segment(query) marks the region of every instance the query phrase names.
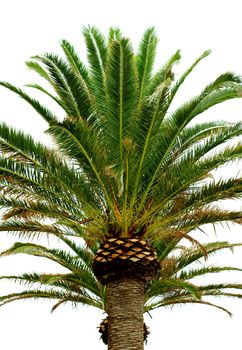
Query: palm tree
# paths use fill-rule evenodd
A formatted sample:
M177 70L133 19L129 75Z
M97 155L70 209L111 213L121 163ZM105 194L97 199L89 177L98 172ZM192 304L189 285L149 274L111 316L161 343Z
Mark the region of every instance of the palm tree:
M53 147L47 147L31 137L4 124L0 124L0 182L1 186L0 203L5 210L0 225L0 230L16 234L29 242L17 242L10 248L2 252L1 256L22 253L49 259L67 269L67 273L51 274L35 273L0 277L29 285L29 289L0 297L1 305L17 300L32 298L43 298L56 300L52 310L67 302L90 305L105 311L109 317L99 326L102 337L110 350L121 350L142 349L147 330L143 323L143 313L164 306L187 303L198 303L214 306L229 313L225 308L207 301L206 296L242 297L242 285L237 283L195 284L191 281L197 276L239 269L231 266L194 266L194 262L201 261L220 250L229 249L242 244L216 241L202 245L196 237L203 230L202 225L226 222L242 223L242 212L223 208L219 201L241 197L242 179L237 177L215 181L212 176L212 171L229 162L240 159L242 155L242 143L236 138L242 134L242 122L232 123L217 121L191 123L197 116L219 103L242 96L241 78L234 73L226 72L206 86L201 93L174 110L172 102L183 82L201 60L209 55L209 51L204 52L179 79L175 80L173 66L180 61L180 51L176 52L157 72L153 73L153 68L157 44L157 37L153 28L146 30L135 55L129 40L123 36L118 28L111 28L107 39L94 27L86 27L83 32L87 48L88 69L82 62L72 45L64 39L61 43L65 58L49 53L34 57L26 63L28 68L36 72L51 86L51 91L37 84L28 85L47 95L64 110L65 116L62 120L36 100L20 89L6 82L0 84L23 98L43 117L47 124L46 133L53 138ZM52 248L33 243L32 239L51 235L64 243L67 249Z

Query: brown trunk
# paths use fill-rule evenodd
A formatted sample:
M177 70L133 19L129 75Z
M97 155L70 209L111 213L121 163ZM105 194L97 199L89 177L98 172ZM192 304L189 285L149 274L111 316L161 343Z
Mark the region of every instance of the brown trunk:
M141 279L129 278L124 277L108 283L107 289L106 310L108 314L108 350L144 350L144 330L143 321L144 299L144 287L145 283Z

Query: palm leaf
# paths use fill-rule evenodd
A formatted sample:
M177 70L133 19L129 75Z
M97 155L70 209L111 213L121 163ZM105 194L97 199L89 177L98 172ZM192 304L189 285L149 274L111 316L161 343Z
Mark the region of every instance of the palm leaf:
M28 290L18 293L14 293L3 296L0 297L0 306L2 306L14 301L18 300L29 299L48 299L53 300L57 299L64 300L66 302L70 301L71 302L75 305L79 303L96 307L102 309L102 308L101 304L96 301L89 298L80 296L76 294L70 293L65 293L57 291L52 291L32 290Z
M139 101L141 101L143 97L146 93L146 89L149 84L151 78L152 70L154 63L156 51L157 42L158 40L155 34L154 27L151 27L146 30L140 43L139 50L136 60L137 62L137 69L139 81L140 89L139 97Z
M146 92L147 96L152 95L156 90L160 84L161 84L169 78L172 82L174 79L174 74L172 70L174 65L180 62L181 56L180 50L177 50L168 60L162 67L150 80L149 84L146 89ZM169 99L169 103L167 104L167 108L171 102L171 99Z
M82 86L84 92L83 93L85 97L84 101L85 100L89 100L89 102L90 106L95 107L94 104L95 104L94 97L92 94L90 86L90 79L88 70L82 62L79 57L73 46L66 40L62 40L61 42L61 46L64 52L70 66L72 70L76 75L78 79L80 86Z
M109 146L113 148L112 155L114 159L120 158L119 164L123 164L125 138L130 136L128 131L132 121L132 119L136 104L136 82L134 60L132 49L130 43L127 39L123 39L119 42L113 41L110 45L106 63L107 89L108 102L107 109L108 117L106 129L107 135L110 135Z
M61 100L67 114L73 117L83 119L87 119L90 114L90 102L84 86L79 84L79 80L75 73L68 67L67 63L56 55L51 53L48 53L42 56L35 56L34 59L38 60L43 63L46 67L49 74L51 78L51 83L56 92L59 96Z
M30 104L44 119L46 121L50 124L56 123L58 119L57 118L54 114L45 107L41 105L38 101L32 98L28 95L22 90L9 83L5 82L0 82L0 85L14 92Z
M99 108L103 114L105 110L106 92L106 82L105 67L106 63L107 49L105 39L98 29L94 27L84 27L83 32L84 38L86 43L87 51L87 57L89 62L91 77L91 81L92 91L98 102Z
M210 266L201 268L193 269L189 269L189 271L185 271L185 270L180 272L177 277L179 279L185 279L185 280L194 278L198 276L205 275L212 273L217 273L225 271L242 271L242 269L234 267L228 266Z
M170 300L162 301L151 304L145 307L145 312L148 312L155 309L164 306L162 307L171 306L185 304L199 304L211 306L221 310L225 312L231 317L232 317L232 313L228 310L227 309L220 306L207 301L201 300L195 300L191 298L180 298L178 297L177 299L173 298Z
M171 102L176 94L180 87L183 83L187 77L200 62L202 60L208 56L211 52L210 50L207 50L203 52L195 61L184 73L181 77L175 84L171 92L170 98L170 102Z

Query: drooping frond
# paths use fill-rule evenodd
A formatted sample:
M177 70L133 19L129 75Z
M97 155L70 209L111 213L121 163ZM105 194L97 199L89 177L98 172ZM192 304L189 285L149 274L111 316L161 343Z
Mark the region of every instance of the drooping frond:
M170 298L172 299L167 298L167 300L154 302L155 303L151 303L145 306L145 312L149 312L160 307L164 307L177 305L186 304L198 304L211 306L223 311L229 315L231 317L232 317L232 313L230 311L223 307L210 302L204 300L200 300L189 298L189 296L185 298L179 298L179 296L176 298Z
M78 304L78 303L95 307L102 309L102 305L98 302L87 297L84 297L80 295L71 293L65 293L57 291L52 291L32 290L28 290L18 293L14 293L3 296L0 297L0 306L2 306L14 301L18 300L29 299L43 299L56 300L60 300L64 302L72 302L74 306Z
M177 264L177 271L181 270L181 269L186 267L192 263L199 260L199 259L204 258L204 253L199 249L188 249L188 250L181 254L179 257ZM227 242L210 242L212 243L205 244L204 247L206 251L207 256L209 256L213 254L218 251L227 249L232 250L233 248L241 246L241 244L239 243L234 243L234 244Z
M22 90L9 83L5 82L0 82L0 85L14 92L30 104L36 111L38 113L50 124L55 123L58 121L57 117L50 111L45 107L40 104L37 100L32 98Z
M190 294L195 298L199 299L201 298L201 294L196 286L189 282L183 280L175 279L169 278L171 279L162 279L161 281L157 280L154 281L147 287L146 294L147 299L157 297L157 295L160 295L173 292L180 289L184 290Z
M27 87L35 89L42 92L43 93L48 96L52 99L62 108L64 108L64 104L62 102L58 97L54 95L50 92L45 89L41 86L37 84L33 84L35 83L31 84L26 84Z
M101 298L101 287L93 275L86 270L82 270L79 274L41 274L39 273L23 274L19 276L0 276L0 280L8 280L21 285L28 285L32 287L33 285L38 284L39 287L48 288L62 289L69 292L77 293L83 296L92 297Z
M213 273L217 273L225 271L242 271L242 269L234 267L226 266L210 266L208 267L204 267L195 269L191 269L188 271L181 271L181 272L178 276L178 278L187 280L187 279L191 280L190 279L207 274Z

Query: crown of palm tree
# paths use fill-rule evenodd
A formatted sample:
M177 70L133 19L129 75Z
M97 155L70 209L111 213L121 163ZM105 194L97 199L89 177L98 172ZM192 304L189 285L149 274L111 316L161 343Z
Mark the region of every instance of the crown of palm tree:
M18 242L0 255L4 256L20 253L43 257L52 260L70 271L62 274L40 274L36 273L2 277L33 286L29 290L0 297L2 305L16 300L28 298L45 298L59 300L52 310L61 304L67 302L86 304L105 310L105 287L100 284L93 273L92 264L96 252L100 244L109 238L134 238L144 239L156 249L161 268L158 277L147 284L145 312L158 307L182 303L200 303L213 305L202 297L210 295L221 296L242 297L240 293L230 291L242 289L242 285L237 283L196 285L191 282L194 277L211 273L240 269L228 266L194 267L193 263L208 257L219 250L232 248L241 245L227 242L213 242L202 245L190 233L205 224L213 224L225 221L241 223L242 212L222 208L218 205L217 200L241 198L242 178L236 177L217 181L211 180L211 173L220 166L242 157L242 142L231 143L227 142L242 134L242 122L230 123L222 121L190 123L199 115L215 105L242 96L241 78L232 72L226 72L205 87L201 93L174 110L171 103L184 81L202 59L210 54L206 50L177 81L172 68L181 59L179 50L154 74L153 69L158 38L153 28L146 29L137 53L133 51L130 41L122 35L119 29L111 27L107 41L95 27L86 27L83 32L87 47L88 69L82 62L72 45L64 39L61 43L65 58L49 53L34 57L26 63L28 68L38 73L52 87L51 92L38 84L28 84L32 87L51 97L66 113L62 121L53 113L22 90L6 82L0 84L16 93L31 105L44 119L48 125L46 132L53 138L54 148L47 147L31 137L4 124L0 124L0 204L5 210L0 226L0 230L11 232L22 238L32 238L49 235L55 236L66 244L68 251L47 248L39 244ZM190 247L182 245L184 238L190 242Z

